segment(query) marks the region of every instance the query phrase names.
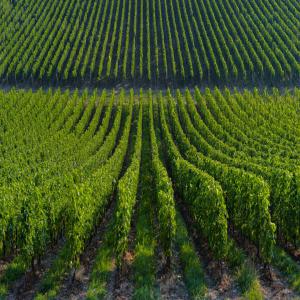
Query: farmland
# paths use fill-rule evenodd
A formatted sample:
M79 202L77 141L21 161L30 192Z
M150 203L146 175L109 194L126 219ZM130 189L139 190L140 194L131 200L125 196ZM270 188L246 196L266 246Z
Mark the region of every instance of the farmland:
M233 83L283 83L299 81L300 72L299 59L300 55L299 26L299 4L297 0L236 1L156 0L109 0L87 1L71 0L65 1L23 0L11 5L11 9L7 9L8 4L1 6L3 12L0 16L0 78L5 82L68 83L88 83L105 85L123 82L139 84L165 85L173 84L182 85L200 83L204 84Z
M299 89L282 93L275 89L271 92L215 90L189 90L163 93L150 90L136 92L94 91L91 95L86 89L83 93L55 90L33 92L21 90L1 93L1 256L14 258L5 262L0 292L4 295L15 289L13 283L29 269L38 269L49 248L57 248L57 253L36 288L37 295L58 297L64 279L72 269L76 270L82 265L87 247L97 232L97 227L105 226L105 230L97 234L102 243L94 256L87 293L89 299L99 299L109 292L109 283L116 271L122 272L128 263L123 259L130 248L135 254L131 267L135 297L150 297L155 294L155 276L159 263L155 253L159 251L164 268L170 268L176 252L188 293L194 297L204 296L208 288L203 277L203 263L191 241L193 227L202 245L211 255L210 261L222 261L251 277L247 287L240 283L241 294L256 293L262 297L258 274L246 268L250 258L282 271L293 288L299 291L300 268L295 259L300 237L299 173L297 169L299 158ZM195 275L189 273L189 268L194 268ZM150 265L145 272L144 264Z
M89 299L251 299L300 299L300 137L300 5L298 0L95 0L35 0L2 0L0 4L0 299Z

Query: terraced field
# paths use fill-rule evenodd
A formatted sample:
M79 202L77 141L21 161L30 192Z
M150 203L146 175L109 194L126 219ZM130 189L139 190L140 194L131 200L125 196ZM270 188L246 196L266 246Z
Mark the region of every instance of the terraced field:
M192 90L167 90L163 93L151 90L129 91L47 90L28 91L11 89L0 93L0 298L17 299L129 299L198 299L206 297L210 299L296 299L300 291L299 245L300 241L300 191L299 152L300 142L300 89L286 90L245 91L196 88Z
M213 84L269 84L283 84L300 83L300 43L299 39L300 17L300 6L298 0L248 0L215 0L211 1L197 0L89 0L85 1L75 0L60 1L28 0L14 1L2 0L0 6L0 80L11 83L22 82L41 84L87 84L112 86L117 83L140 84L156 86L175 85L187 86Z

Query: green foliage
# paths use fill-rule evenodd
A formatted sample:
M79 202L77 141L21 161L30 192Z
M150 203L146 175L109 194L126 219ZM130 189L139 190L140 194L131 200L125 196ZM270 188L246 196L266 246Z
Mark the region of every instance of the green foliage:
M244 171L221 163L206 157L196 150L185 135L182 129L172 100L169 97L169 103L171 118L174 123L176 135L179 144L185 153L186 158L200 168L218 180L226 194L227 207L229 214L234 226L246 235L257 244L262 258L269 263L272 253L272 248L275 243L275 226L271 221L271 217L269 211L269 205L270 192L267 184L262 179ZM177 91L177 99L180 110L180 115L185 128L191 141L201 149L200 142L201 138L200 134L196 131L192 124L186 111L179 91Z
M189 207L192 217L198 225L201 232L206 239L216 258L220 259L225 257L227 252L227 218L228 216L222 189L218 182L217 182L210 176L207 173L203 172L182 158L173 140L168 127L165 115L165 111L162 96L160 96L160 114L161 124L169 162L171 167L175 185L184 201Z
M128 234L135 225L136 239L133 269L136 299L158 297L155 287L155 261L157 243L169 264L172 260L174 250L178 251L187 287L192 297L201 297L206 293L201 265L184 224L176 212L175 199L181 203L201 237L206 241L215 258L227 261L245 298L261 299L259 283L253 267L242 251L232 244L227 231L229 222L236 235L244 237L257 247L262 262L273 265L281 271L295 290L299 290L299 269L291 256L275 246L275 232L280 246L290 242L297 249L299 242L300 203L299 144L299 89L281 91L277 89L260 91L205 90L203 94L196 87L194 95L187 91L184 98L178 90L175 99L168 90L165 98L160 92L158 102L150 89L146 97L141 91L139 106L133 90L127 95L124 90L89 94L88 90L71 90L27 91L14 89L0 92L0 258L14 258L0 276L0 295L5 297L14 282L31 267L35 268L50 246L62 245L58 255L43 278L39 298L57 298L62 279L73 269L79 266L83 254L112 201L116 199L114 218L98 258L90 291L91 298L107 294L107 283L114 268L121 265L124 254L128 247ZM207 7L210 12L216 4L213 0ZM152 6L145 0L144 13ZM132 223L135 206L138 220ZM174 0L173 4L174 15L178 4ZM171 10L168 16L171 25L173 14ZM220 39L220 48L227 50ZM187 10L192 0L185 2ZM184 7L180 18L185 19ZM191 34L187 26L186 38ZM183 42L181 51L187 52ZM139 107L139 112L134 113L134 107ZM89 7L91 11L95 4L91 2ZM216 26L216 37L220 34ZM131 8L134 13L136 3Z
M52 83L71 84L84 83L101 84L125 82L129 80L142 83L167 83L171 80L179 84L186 84L191 81L218 84L225 82L229 84L242 83L279 82L283 83L298 82L300 76L298 29L298 7L296 1L292 0L287 3L277 3L236 0L232 2L225 0L207 2L203 0L172 1L162 0L137 0L130 2L123 0L106 0L78 2L74 0L45 2L29 0L26 2L2 0L0 4L0 31L1 49L0 78L10 82L26 80L32 80L37 83Z
M125 174L118 183L117 190L117 196L116 213L114 225L114 234L113 238L114 242L114 247L116 254L117 260L117 264L120 266L122 262L123 255L127 249L128 237L130 231L133 211L135 204L138 185L139 179L140 167L142 140L143 109L142 101L141 100L138 119L136 139L135 144L134 151L129 168L127 169ZM133 93L131 93L131 97L133 98Z
M172 187L172 183L164 166L160 159L159 154L154 127L153 114L152 94L149 90L149 112L150 134L152 155L152 159L153 169L155 173L156 195L158 207L158 221L160 229L160 242L162 246L163 250L165 256L169 262L172 255L172 246L175 235L176 229L176 213L174 197L174 192Z
M149 126L149 112L146 105L143 102L143 125L141 162L140 179L138 195L137 210L137 216L135 230L136 234L134 244L134 259L132 265L132 269L134 288L133 299L159 299L159 292L155 286L156 264L156 253L157 245L155 221L155 211L154 207L155 201L153 194L155 190L155 185L151 157L151 146Z

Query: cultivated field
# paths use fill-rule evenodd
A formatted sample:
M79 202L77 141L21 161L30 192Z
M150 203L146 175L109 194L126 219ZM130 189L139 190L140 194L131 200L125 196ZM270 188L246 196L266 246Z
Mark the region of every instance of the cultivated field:
M0 299L18 300L67 299L167 300L206 299L300 299L300 12L300 2L296 0L117 0L1 0L0 5Z
M199 0L89 0L47 1L43 0L19 0L9 9L5 6L0 17L0 78L5 81L13 82L18 81L68 83L88 82L96 84L113 84L118 82L162 84L184 84L231 83L266 83L299 81L300 71L299 61L300 53L299 29L300 25L300 5L298 0L248 0L215 0L211 1Z
M300 195L299 154L299 89L281 94L276 88L270 93L208 90L202 93L196 88L195 92L155 93L150 90L127 93L123 90L119 93L105 91L91 94L56 90L47 92L15 91L1 92L1 222L0 251L4 259L1 264L1 294L11 293L16 297L31 297L33 293L61 298L71 296L72 290L65 287L65 280L83 269L86 277L79 291L91 299L98 299L110 293L117 297L118 289L124 281L128 282L130 296L147 299L164 292L158 280L158 272L179 272L181 288L175 280L172 288L180 289L193 298L204 296L214 286L205 280L204 266L211 268L207 276L217 282L226 275L237 285L237 295L246 297L253 293L258 300L265 293L278 292L275 286L265 287L267 279L275 276L281 284L299 290L300 267L298 263ZM30 268L40 274L33 281ZM228 282L227 288L230 297L233 288ZM17 286L13 282L25 276ZM295 295L289 289L287 295ZM196 240L197 248L191 241Z

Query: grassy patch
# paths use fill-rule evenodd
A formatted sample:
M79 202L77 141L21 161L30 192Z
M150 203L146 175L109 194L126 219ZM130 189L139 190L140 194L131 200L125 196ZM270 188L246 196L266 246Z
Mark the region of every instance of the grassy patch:
M179 253L180 259L183 269L184 280L187 287L189 293L192 299L204 299L207 291L203 268L194 246L191 240L190 240L188 232L184 222L179 212L177 212L176 219L177 227L175 239L176 246L179 248Z
M291 288L298 292L300 292L300 266L283 250L277 247L276 246L273 253L272 264L274 266L281 272L286 276Z

